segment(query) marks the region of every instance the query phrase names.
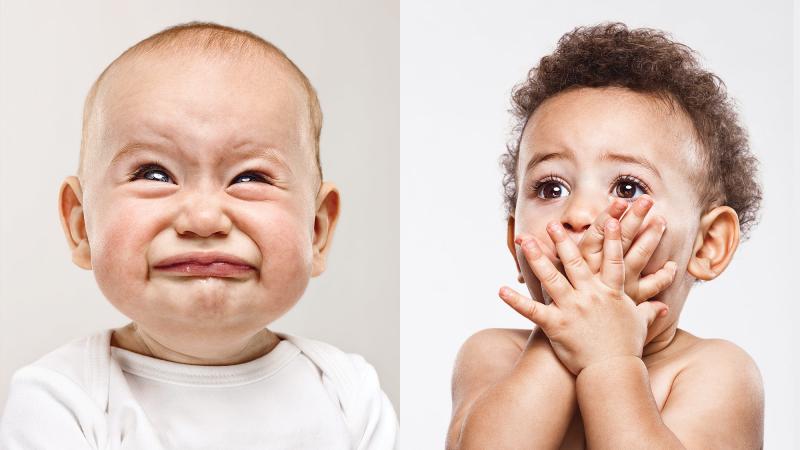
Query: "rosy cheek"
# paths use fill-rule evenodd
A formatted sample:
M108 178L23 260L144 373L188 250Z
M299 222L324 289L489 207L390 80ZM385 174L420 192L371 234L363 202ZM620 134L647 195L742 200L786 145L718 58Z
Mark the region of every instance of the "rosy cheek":
M152 211L142 203L118 201L112 211L102 216L93 225L90 240L92 262L98 283L103 291L123 289L138 280L144 280L147 276L146 250L156 233L158 228L163 221L156 211ZM165 210L161 207L162 217Z
M669 261L676 261L680 265L686 260L687 252L690 252L693 238L689 229L676 220L670 222L668 218L667 224L667 228L661 238L661 240L642 273L643 276L654 273L660 269Z
M258 248L262 258L262 273L267 279L274 278L275 274L282 272L276 270L275 264L294 265L292 272L298 270L305 270L305 267L310 265L312 251L310 229L311 225L306 222L305 218L289 209L271 207L263 209L243 211L241 216L244 220L239 223L243 232L248 235Z

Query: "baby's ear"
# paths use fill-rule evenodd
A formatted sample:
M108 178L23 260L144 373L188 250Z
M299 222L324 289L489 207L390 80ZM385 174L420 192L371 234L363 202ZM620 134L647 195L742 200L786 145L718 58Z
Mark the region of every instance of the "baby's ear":
M317 276L321 274L325 271L327 254L330 249L334 232L337 222L339 214L340 202L339 193L335 185L329 182L323 182L319 190L316 201L316 211L314 227L312 272L312 276Z
M78 178L74 176L69 176L62 184L59 196L59 211L63 230L72 254L72 259L74 263L80 267L88 270L92 270L90 252L90 248L87 236L82 204L82 190L80 182Z
M734 210L727 206L719 206L706 213L701 217L700 224L690 260L688 266L688 272L697 279L707 281L714 279L725 270L732 258L738 246L740 239L740 232L738 216Z
M521 284L525 282L521 272L519 262L517 258L517 254L515 244L515 220L514 216L510 215L507 220L507 245L509 250L516 265L518 273L518 280Z

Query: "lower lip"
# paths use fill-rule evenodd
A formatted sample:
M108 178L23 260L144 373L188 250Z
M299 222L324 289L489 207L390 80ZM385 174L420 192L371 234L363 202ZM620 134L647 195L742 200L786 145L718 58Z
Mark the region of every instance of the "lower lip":
M179 276L198 277L239 277L248 274L254 270L251 266L221 262L209 263L211 264L187 263L182 263L166 266L159 266L154 269Z

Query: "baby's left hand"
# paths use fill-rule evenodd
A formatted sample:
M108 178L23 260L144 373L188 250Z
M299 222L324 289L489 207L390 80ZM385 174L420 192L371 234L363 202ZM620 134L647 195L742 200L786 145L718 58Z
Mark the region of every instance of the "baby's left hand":
M568 370L576 375L591 364L619 356L633 356L641 357L649 325L661 314L666 314L668 307L663 303L655 301L644 301L638 305L624 293L625 271L619 222L612 218L606 221L601 271L593 274L574 241L568 237L562 225L556 222L549 224L547 230L566 273L566 278L542 251L537 239L532 237L522 242L522 248L533 272L554 301L547 305L534 301L506 287L500 290L500 297L514 309L540 326L548 337L556 354Z

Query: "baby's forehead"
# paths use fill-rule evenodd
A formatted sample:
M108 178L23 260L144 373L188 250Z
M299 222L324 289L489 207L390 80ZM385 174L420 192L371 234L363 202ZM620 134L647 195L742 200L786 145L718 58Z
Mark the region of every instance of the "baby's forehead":
M240 55L230 55L217 52L183 51L169 49L135 55L118 61L103 74L85 118L86 143L93 154L93 147L106 148L91 143L119 141L151 133L172 134L201 140L207 132L209 140L227 134L239 140L256 140L288 143L290 147L314 148L308 91L291 66L278 56L264 53L244 58Z
M664 161L678 157L695 158L699 143L693 122L683 109L668 96L636 92L621 88L581 88L563 92L546 100L533 112L523 130L521 147L572 146L574 151L583 148L598 148L635 153L663 150Z
M114 62L98 80L93 101L95 108L124 103L134 94L141 96L149 94L153 98L169 94L168 90L193 91L197 96L222 90L227 95L247 96L248 90L253 98L264 90L269 90L269 97L256 99L261 102L268 102L281 93L277 100L289 99L298 105L308 104L308 93L300 78L290 64L277 55L261 52L252 55L248 53L234 54L204 51L200 49L188 49L183 51L169 49L139 54L133 54Z

